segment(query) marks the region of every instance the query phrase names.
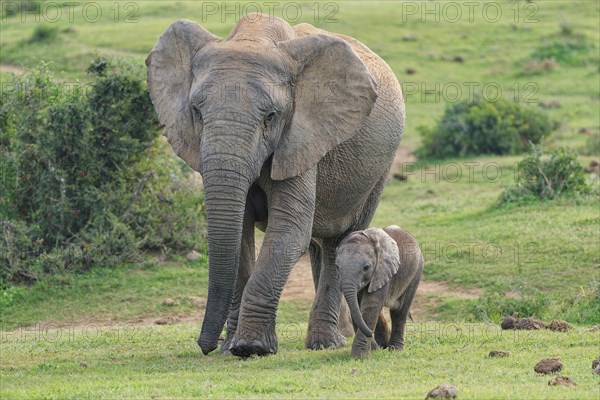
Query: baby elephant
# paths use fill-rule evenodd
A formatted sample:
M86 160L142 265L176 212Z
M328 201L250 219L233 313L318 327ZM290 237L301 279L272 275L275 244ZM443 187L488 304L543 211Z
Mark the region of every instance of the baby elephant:
M385 347L402 350L404 345L404 330L410 307L418 286L422 274L424 262L418 243L407 231L393 225L384 229L372 228L351 233L340 244L337 252L336 265L339 271L342 290L349 306L353 322L357 329L352 350L352 357L360 358L368 356L372 347ZM391 336L381 310L385 306L389 307L392 324ZM373 330L375 330L375 340L371 339Z

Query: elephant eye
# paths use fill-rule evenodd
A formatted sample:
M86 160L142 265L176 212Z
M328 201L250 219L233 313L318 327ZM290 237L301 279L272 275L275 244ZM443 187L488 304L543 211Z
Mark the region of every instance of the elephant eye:
M366 265L363 267L363 271L365 272L369 270L370 266L371 265Z
M270 123L275 117L277 113L275 112L277 111L270 111L265 118L265 122Z

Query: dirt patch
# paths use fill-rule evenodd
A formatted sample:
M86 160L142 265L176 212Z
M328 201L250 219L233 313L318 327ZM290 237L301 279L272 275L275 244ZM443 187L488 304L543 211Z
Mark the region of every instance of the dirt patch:
M553 386L577 386L577 384L568 377L564 376L557 375L554 380L552 380L548 381L548 385Z
M570 329L570 328L569 324L565 321L561 320L553 320L549 325L548 327L551 331L566 332Z
M534 371L539 374L549 374L559 372L563 369L563 365L560 358L549 358L547 359L543 359L539 362L538 362L534 368Z
M510 356L510 352L506 351L498 350L491 350L488 356L491 357L508 357Z
M10 64L0 63L0 72L9 73L21 74L25 72L25 69L19 66Z
M457 398L457 391L455 387L451 385L447 384L443 384L438 386L430 391L426 396L426 399L433 398Z
M416 158L413 153L413 150L407 146L403 145L400 145L397 150L389 174L388 179L394 179L394 175L402 175L403 169L405 168L402 168L403 164L413 163L416 162Z

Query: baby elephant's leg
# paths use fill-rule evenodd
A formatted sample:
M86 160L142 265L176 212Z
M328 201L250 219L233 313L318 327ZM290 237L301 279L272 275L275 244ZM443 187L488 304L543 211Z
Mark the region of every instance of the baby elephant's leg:
M389 345L389 350L404 350L404 335L406 320L407 320L411 304L416 292L420 280L417 276L411 283L399 301L399 307L395 309L390 309L390 314L392 322L392 330Z
M375 330L374 335L374 339L377 344L379 348L387 348L389 344L390 336L391 332L390 331L390 327L387 321L382 310L382 311L379 315L379 318Z

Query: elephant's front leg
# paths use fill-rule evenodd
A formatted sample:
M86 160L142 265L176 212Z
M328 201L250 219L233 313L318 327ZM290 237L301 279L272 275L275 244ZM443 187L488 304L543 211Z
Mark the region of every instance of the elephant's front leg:
M221 347L221 353L228 353L237 328L241 301L244 289L255 265L256 254L255 247L255 237L254 228L255 216L253 206L247 201L244 217L239 265L234 296L228 318L227 323L227 331L225 340Z
M346 345L346 340L344 336L340 334L340 330L338 326L340 313L341 295L338 272L335 266L337 240L324 240L322 248L323 256L323 264L319 275L318 286L314 302L311 310L307 336L305 342L307 348L315 350L342 347Z
M247 357L253 355L265 355L277 352L277 340L275 332L275 318L281 293L292 268L300 257L308 248L311 235L316 193L315 186L315 170L306 174L287 180L274 182L269 197L268 222L263 243L257 260L255 269L247 283L243 293L238 324L230 351L236 356Z
M360 306L362 315L365 322L370 329L374 331L378 322L384 303L386 293L390 284L386 284L385 286L378 290L371 293L366 293L366 288L361 298L361 302ZM352 357L357 358L362 358L367 357L370 353L372 344L377 345L377 344L373 338L369 338L359 329L356 333L351 352Z

